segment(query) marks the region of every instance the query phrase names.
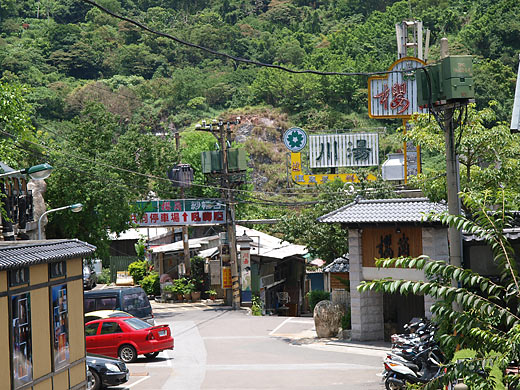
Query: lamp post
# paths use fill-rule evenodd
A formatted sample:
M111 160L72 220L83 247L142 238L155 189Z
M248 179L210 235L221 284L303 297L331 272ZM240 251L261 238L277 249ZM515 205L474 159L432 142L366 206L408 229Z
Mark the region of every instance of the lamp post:
M32 179L37 180L41 180L46 179L50 175L53 168L50 164L45 163L43 164L36 165L29 168L25 168L23 169L0 173L0 178L13 176L19 174L28 174Z
M69 209L73 212L79 212L83 209L83 204L79 203L61 207L49 210L43 213L40 217L38 221L38 240L41 240L41 222L44 216L52 212L68 209Z

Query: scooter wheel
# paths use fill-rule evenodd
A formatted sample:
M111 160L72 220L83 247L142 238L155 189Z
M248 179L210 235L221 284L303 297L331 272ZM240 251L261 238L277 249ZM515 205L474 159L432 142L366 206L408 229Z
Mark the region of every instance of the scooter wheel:
M405 390L406 387L395 383L391 381L391 377L387 377L385 380L385 386L386 390Z

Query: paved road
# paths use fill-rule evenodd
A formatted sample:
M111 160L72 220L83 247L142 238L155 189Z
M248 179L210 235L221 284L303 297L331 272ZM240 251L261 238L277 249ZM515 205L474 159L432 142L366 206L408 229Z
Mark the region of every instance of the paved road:
M346 389L381 390L383 386L377 374L381 371L384 352L380 350L329 344L325 341L316 339L312 318L296 317L251 317L245 310L233 311L226 307L208 306L201 304L154 304L154 312L158 323L167 323L172 327L175 340L175 351L162 352L155 361L140 357L137 363L129 364L132 379L122 388L152 390L177 389L181 390L298 389Z

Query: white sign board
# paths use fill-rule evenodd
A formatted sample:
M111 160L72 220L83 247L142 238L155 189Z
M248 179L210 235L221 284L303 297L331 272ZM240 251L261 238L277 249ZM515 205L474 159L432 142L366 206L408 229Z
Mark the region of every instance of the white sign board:
M353 133L349 134L309 135L309 156L311 168L346 167L376 166L379 164L378 155L378 133Z
M427 109L420 108L417 103L417 85L415 69L424 66L424 62L419 59L411 57L406 57L394 62L388 71L395 71L382 76L369 77L368 92L369 114L370 118L408 118L415 113L428 113Z

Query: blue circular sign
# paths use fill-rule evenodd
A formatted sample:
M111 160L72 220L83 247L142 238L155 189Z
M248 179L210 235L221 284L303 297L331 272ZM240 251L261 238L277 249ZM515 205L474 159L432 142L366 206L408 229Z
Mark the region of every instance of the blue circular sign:
M293 127L285 131L283 137L283 141L286 147L292 152L298 152L302 150L306 146L307 142L307 136L306 132L302 129L297 127Z

